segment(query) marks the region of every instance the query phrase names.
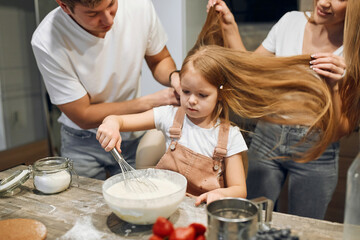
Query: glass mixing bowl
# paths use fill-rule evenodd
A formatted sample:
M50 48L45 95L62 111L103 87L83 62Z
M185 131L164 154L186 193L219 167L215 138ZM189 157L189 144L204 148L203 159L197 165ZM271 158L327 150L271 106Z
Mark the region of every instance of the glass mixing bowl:
M114 196L107 191L113 185L123 181L123 176L121 173L111 177L106 180L103 185L102 188L103 195L106 202L113 212L121 219L127 222L144 225L149 224L153 224L159 216L167 218L176 211L179 205L185 196L187 184L187 181L185 177L179 173L167 170L157 169L143 169L139 170L135 170L140 174L152 179L160 179L167 180L174 184L174 188L166 189L166 194L159 197L154 194L153 197L148 197L144 198L144 194L139 193L135 199L126 193L121 195ZM126 175L126 177L130 175Z

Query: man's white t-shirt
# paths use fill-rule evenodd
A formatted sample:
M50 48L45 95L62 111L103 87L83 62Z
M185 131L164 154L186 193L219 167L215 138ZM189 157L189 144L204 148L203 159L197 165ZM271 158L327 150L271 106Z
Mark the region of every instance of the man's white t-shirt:
M285 14L272 28L268 34L266 38L262 43L263 47L267 50L273 53L277 56L288 56L301 55L302 53L304 34L305 30L305 26L308 20L303 12L296 11L292 11ZM342 56L343 52L343 45L332 54ZM305 13L309 16L310 14L309 12Z
M199 127L190 121L185 114L181 135L181 137L178 142L182 145L196 152L211 158L213 155L215 147L217 146L219 130L220 129L218 124L214 127L208 129ZM156 128L157 129L163 132L166 142L166 148L168 148L171 142L169 130L172 127L176 112L177 112L177 107L171 106L162 106L154 108L154 120ZM227 153L226 157L229 157L233 155L247 150L247 147L243 137L238 127L234 126L230 126L227 148Z
M128 1L118 1L118 8L112 29L107 32L105 38L98 38L87 32L59 7L55 9L46 16L34 33L31 42L36 59L52 103L58 105L68 103L82 98L85 94L89 94L91 103L116 102L131 100L140 96L140 77L143 60L145 55L155 55L163 49L167 40L166 34L157 16L151 0L130 0ZM62 113L59 122L76 129L82 129Z

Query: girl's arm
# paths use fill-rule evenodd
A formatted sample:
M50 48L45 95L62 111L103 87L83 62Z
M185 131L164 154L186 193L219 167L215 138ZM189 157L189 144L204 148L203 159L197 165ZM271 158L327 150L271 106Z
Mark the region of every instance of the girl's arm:
M203 202L209 203L216 200L226 197L235 197L246 198L247 194L246 185L245 173L241 153L239 153L226 158L225 159L225 173L227 188L222 188L216 189L203 194L196 198L195 206L197 206Z
M101 146L106 150L104 151L111 151L115 146L117 150L121 152L120 146L121 140L120 131L125 132L146 130L155 128L154 115L153 109L148 110L148 111L136 114L122 115L111 115L105 118L102 123L97 130L96 139L100 142Z

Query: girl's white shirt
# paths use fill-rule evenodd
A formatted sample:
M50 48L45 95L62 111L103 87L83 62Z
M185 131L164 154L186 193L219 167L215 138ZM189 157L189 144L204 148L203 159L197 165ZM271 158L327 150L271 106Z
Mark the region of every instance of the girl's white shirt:
M218 118L218 124L213 127L208 129L199 127L190 121L185 114L181 135L181 137L178 142L178 143L196 152L209 157L212 157L216 146L218 141L219 127L220 120ZM171 142L169 130L171 126L172 127L176 112L177 112L177 107L171 106L163 106L152 109L154 110L154 118L156 129L162 131L165 137L166 141L166 148L168 148ZM247 146L239 128L235 126L231 126L229 131L229 135L227 147L227 157L247 150Z

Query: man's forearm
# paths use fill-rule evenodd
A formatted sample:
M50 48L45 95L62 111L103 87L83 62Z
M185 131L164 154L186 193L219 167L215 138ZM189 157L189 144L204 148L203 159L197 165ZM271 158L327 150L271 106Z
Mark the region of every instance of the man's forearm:
M79 101L80 100L68 104L58 105L59 109L63 112L75 123L80 127L84 129L88 129L97 128L101 123L106 116L111 115L119 115L137 113L145 111L150 109L157 105L156 100L150 95L146 96L131 100L120 102L107 103L89 104Z
M171 56L165 58L161 61L158 64L154 69L153 74L154 78L160 83L165 86L169 86L170 87L169 77L170 73L176 70L176 66Z
M176 66L174 61L171 56L166 46L165 46L161 52L155 55L151 56L145 56L145 59L155 79L161 84L165 86L170 86L169 80L169 76L172 71L176 70Z

